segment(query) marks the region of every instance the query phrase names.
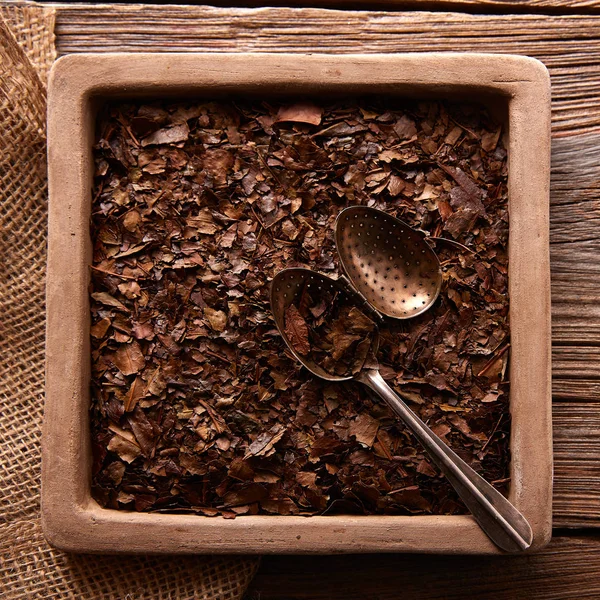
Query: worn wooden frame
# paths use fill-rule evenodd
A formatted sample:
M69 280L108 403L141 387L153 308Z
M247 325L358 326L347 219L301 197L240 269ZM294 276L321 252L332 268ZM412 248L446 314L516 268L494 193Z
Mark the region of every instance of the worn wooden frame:
M551 425L549 231L550 87L547 70L539 61L519 56L445 53L371 55L207 54L118 54L65 56L54 65L50 79L48 133L50 208L47 284L47 370L42 472L42 523L47 540L61 549L84 552L247 553L411 552L501 554L470 516L245 516L232 520L190 515L138 513L101 508L91 497L91 451L89 435L90 324L88 288L92 249L89 228L93 168L91 152L97 102L112 98L196 95L210 97L226 94L302 95L375 93L417 97L480 99L504 118L508 133L510 234L509 275L511 334L511 501L530 521L534 534L533 550L543 547L551 537L552 448Z

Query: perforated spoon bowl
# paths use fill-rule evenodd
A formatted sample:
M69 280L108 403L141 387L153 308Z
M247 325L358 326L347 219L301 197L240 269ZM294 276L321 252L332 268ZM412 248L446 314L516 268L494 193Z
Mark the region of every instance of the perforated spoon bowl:
M348 293L342 283L307 269L294 268L281 271L273 279L270 292L271 307L277 328L296 359L315 375L327 380L341 382L354 379L362 383L382 398L406 424L453 486L478 523L494 543L504 550L510 552L524 551L530 547L533 539L532 531L526 519L505 497L482 478L421 421L381 376L374 356L364 364L369 364L353 377L343 377L330 374L308 356L304 356L297 352L286 333L285 315L288 308L298 297L305 285L318 289ZM378 336L372 345L372 352L376 353ZM357 294L354 299L361 300Z
M353 206L340 211L335 224L335 240L342 269L347 280L358 294L374 308L378 314L397 319L408 319L420 315L432 306L440 293L442 282L441 268L437 256L425 241L423 235L402 221L380 210L363 206Z

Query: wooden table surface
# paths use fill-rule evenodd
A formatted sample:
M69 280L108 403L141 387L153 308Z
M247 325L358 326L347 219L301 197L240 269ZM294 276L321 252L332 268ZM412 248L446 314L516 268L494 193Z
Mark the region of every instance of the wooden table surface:
M474 51L525 54L542 60L550 70L553 88L553 137L551 199L551 247L553 338L553 396L555 471L554 504L554 540L543 553L522 557L437 557L410 555L382 555L318 557L266 556L248 595L248 600L440 598L533 599L600 598L600 291L600 15L600 0L453 0L357 2L317 0L313 2L294 2L295 7L260 8L140 5L57 5L56 44L59 55L77 52L152 51L217 51L366 53L420 51Z

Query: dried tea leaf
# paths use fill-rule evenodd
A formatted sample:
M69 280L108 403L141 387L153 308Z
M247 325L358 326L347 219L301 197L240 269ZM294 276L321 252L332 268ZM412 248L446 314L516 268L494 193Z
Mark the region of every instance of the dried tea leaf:
M106 292L95 292L90 295L96 301L108 306L127 312L129 309L123 304L118 300Z
M110 440L107 447L109 451L117 453L120 458L127 463L133 462L142 452L140 447L132 433L121 428L113 424L108 427L115 434Z
M204 315L212 329L220 332L224 331L227 324L227 314L220 310L216 310L209 307L205 307L203 311Z
M355 437L357 441L369 447L373 446L379 427L379 421L366 413L360 413L350 425L348 432Z
M127 344L121 344L120 346L113 356L113 362L118 369L125 375L131 375L139 372L145 365L145 359L138 341L134 341Z
M144 147L151 145L170 144L186 141L188 139L190 130L186 122L173 126L160 129L154 132L141 140L141 145Z
M286 431L285 427L279 424L275 424L269 431L264 432L260 435L259 435L255 441L251 443L244 458L248 458L250 455L259 456L267 455L273 448L278 441L282 438Z
M298 309L294 304L290 304L285 312L285 333L291 345L297 352L303 356L309 354L311 348L308 337L308 327L305 320L301 315Z
M111 325L111 321L107 316L93 325L90 330L90 334L95 338L99 338L99 339L103 338L106 334L108 330Z
M321 122L323 112L323 108L310 103L297 103L292 105L280 107L275 122L292 122L305 123L313 125L319 125Z
M135 407L140 398L144 396L146 392L146 386L142 378L137 376L131 386L124 403L124 408L125 412L132 411Z
M486 132L482 135L481 140L481 144L483 151L490 152L494 150L497 146L500 137L501 131L501 127L492 132Z

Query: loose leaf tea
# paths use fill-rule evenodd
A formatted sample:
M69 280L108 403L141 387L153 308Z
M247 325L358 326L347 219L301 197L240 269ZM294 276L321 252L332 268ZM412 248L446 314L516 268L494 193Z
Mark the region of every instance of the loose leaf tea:
M481 475L502 489L507 484L509 463L507 246L508 242L507 165L501 127L480 107L431 102L403 104L369 98L354 101L273 103L248 101L124 104L106 106L98 117L92 213L93 256L91 290L93 495L102 506L124 510L185 512L232 517L245 514L454 514L466 511L456 494L392 412L353 382L341 384L318 380L301 368L278 334L270 312L268 286L276 271L300 265L337 277L337 263L332 226L341 208L359 203L382 209L438 241L433 241L443 269L443 288L432 309L411 320L380 325L378 360L383 377L404 396L424 421ZM319 353L332 370L355 371L371 334L368 315L323 299L303 297L286 314L286 331L299 354Z
M304 285L297 299L300 309L292 302L285 312L285 333L291 345L299 355L308 357L312 362L321 367L329 374L340 377L356 375L363 367L368 356L373 353L376 333L375 323L355 306L348 294L333 294L325 290L311 294L307 285Z

